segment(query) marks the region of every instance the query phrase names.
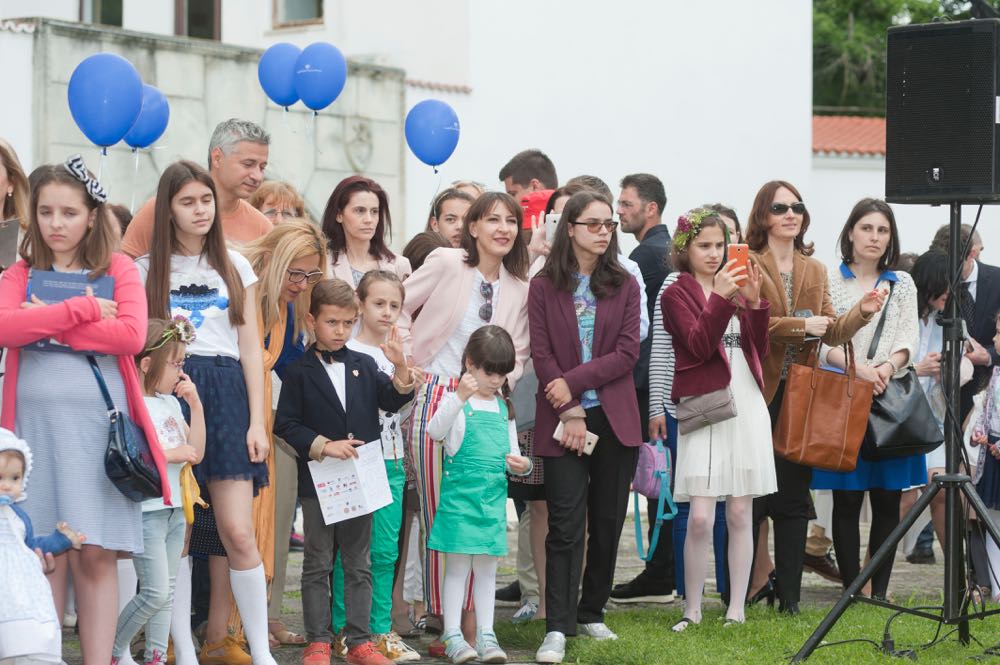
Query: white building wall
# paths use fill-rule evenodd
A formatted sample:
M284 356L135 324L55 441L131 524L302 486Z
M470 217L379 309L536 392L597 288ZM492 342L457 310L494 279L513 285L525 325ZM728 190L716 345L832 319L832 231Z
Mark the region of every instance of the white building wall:
M816 244L816 257L832 268L839 264L840 260L837 247L837 238L854 204L863 197L885 198L885 175L883 158L816 155L812 161L812 188L802 192L810 211L812 222L808 238ZM934 234L939 227L949 223L950 212L947 206L891 204L899 227L901 251L920 253L926 251ZM1000 265L1000 210L995 206L984 206L978 228L985 247L983 259L986 263ZM966 205L962 209L963 222L970 224L974 222L978 206Z
M0 136L12 145L23 165L27 167L34 163L34 147L32 139L35 126L35 117L33 100L31 94L34 69L34 37L30 27L8 25L0 21L0 61L4 67L4 89L9 93L8 100L18 100L17 103L0 103Z
M78 21L80 17L80 0L45 0L41 2L37 0L0 0L0 19L30 17L40 16L69 21Z
M122 27L127 30L165 35L174 35L174 0L123 0Z

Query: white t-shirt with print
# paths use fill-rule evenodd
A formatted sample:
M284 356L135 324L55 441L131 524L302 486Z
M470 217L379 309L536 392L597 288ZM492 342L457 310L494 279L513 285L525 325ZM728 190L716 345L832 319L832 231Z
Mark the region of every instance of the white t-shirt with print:
M189 354L207 356L224 356L239 359L238 331L229 322L229 294L225 282L216 270L210 266L204 256L186 256L174 254L171 259L169 303L171 316L181 315L191 320L196 329L196 340L186 348ZM245 288L257 283L257 278L248 260L236 251L226 250ZM149 257L147 255L136 259L136 265L144 282L148 279Z
M187 438L185 434L185 422L178 399L172 395L163 395L158 393L153 396L144 396L144 400L161 446L164 451L178 447L187 443ZM149 499L142 502L142 511L146 512L171 508L181 508L180 474L183 464L167 463L167 470L172 499L172 506L165 505L162 498Z
M412 407L412 400L399 412L387 412L379 409L381 429L381 438L384 460L399 460L404 458L404 443L401 431L401 421ZM394 377L394 365L385 355L381 348L369 345L352 338L347 343L347 347L354 351L365 354L373 358L380 371L390 377Z

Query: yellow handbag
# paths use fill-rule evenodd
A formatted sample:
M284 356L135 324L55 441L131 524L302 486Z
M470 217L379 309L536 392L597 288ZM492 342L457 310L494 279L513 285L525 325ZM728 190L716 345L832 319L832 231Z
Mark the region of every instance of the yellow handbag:
M203 508L207 508L210 506L201 497L200 488L194 476L191 465L188 463L183 466L180 473L180 482L182 506L184 511L185 519L188 524L193 524L194 520L194 505L199 505Z

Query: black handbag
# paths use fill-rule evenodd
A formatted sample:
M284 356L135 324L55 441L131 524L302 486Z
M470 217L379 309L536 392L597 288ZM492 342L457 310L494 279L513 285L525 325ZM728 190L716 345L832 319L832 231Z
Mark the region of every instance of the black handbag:
M138 502L148 499L162 497L161 478L144 432L126 414L121 412L115 407L100 369L94 356L88 354L88 360L106 403L110 421L108 445L105 455L105 470L109 479L121 493L132 501Z
M928 453L943 443L944 435L934 416L915 370L911 364L905 375L889 381L884 392L874 397L868 420L868 425L860 452L861 457L870 461L876 461ZM888 301L892 296L894 283L890 281L890 293L867 354L869 361L874 357L884 326Z

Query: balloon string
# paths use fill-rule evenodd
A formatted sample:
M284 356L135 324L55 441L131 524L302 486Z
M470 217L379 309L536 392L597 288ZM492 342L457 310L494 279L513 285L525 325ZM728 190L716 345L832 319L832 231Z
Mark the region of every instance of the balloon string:
M135 208L136 188L137 178L139 167L139 153L138 149L133 148L133 153L135 158L134 165L134 171L132 177L132 187L131 200L129 210L131 214L134 214Z

